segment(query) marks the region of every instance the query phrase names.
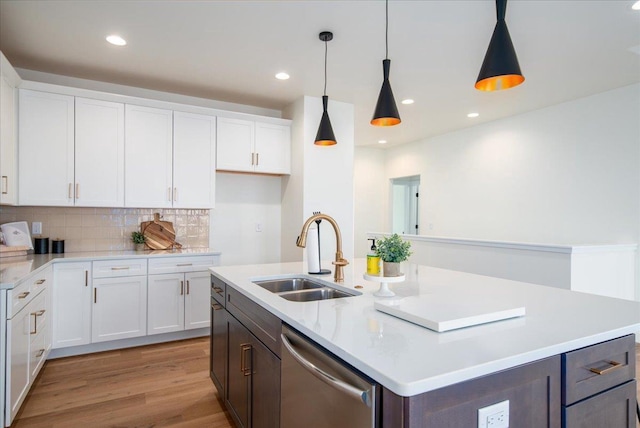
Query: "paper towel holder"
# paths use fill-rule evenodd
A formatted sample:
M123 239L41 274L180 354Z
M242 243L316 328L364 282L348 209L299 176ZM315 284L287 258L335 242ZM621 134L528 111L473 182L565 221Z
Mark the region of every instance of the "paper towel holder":
M329 274L332 272L328 269L322 269L321 264L320 238L320 224L322 221L322 219L318 219L314 221L317 225L317 238L318 250L318 262L319 270L316 272L308 272L309 274L318 275L324 275ZM313 216L314 215L320 214L319 210L318 212L313 212Z

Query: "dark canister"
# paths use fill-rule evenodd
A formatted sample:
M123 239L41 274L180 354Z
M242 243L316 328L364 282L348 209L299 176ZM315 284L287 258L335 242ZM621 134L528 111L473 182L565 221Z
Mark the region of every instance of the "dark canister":
M34 253L37 254L48 254L49 252L49 238L34 238Z
M52 248L51 252L54 254L60 254L64 253L64 240L61 240L55 239L53 240L52 241Z

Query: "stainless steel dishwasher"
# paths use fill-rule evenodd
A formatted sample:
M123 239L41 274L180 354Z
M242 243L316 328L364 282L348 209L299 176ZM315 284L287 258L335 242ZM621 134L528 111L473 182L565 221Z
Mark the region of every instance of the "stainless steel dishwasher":
M377 386L373 381L358 373L321 349L307 338L283 324L282 336L281 383L281 428L298 428L302 427L327 428L345 427L354 428L376 426L376 412Z

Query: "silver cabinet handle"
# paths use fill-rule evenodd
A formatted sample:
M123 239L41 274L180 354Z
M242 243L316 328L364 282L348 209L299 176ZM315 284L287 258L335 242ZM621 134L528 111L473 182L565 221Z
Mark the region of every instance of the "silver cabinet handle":
M172 199L171 191L171 187L169 187L168 190L167 195L168 201L171 201Z
M94 304L98 303L97 302L97 290L98 289L94 288Z
M259 153L256 153L256 165L259 165Z
M122 266L120 267L111 267L111 270L127 270L131 268L128 266Z
M79 183L76 183L75 190L75 199L79 199Z
M184 263L180 264L175 265L178 267L192 266L192 263Z
M285 335L281 332L281 337L283 344L289 352L293 358L312 374L319 379L331 386L357 399L360 399L363 403L369 407L371 407L371 397L369 391L363 391L335 377L314 365L303 357L298 353Z
M252 166L255 165L255 154L253 151L251 154L251 164Z
M2 194L8 194L8 176L2 176Z
M85 270L85 287L89 286L88 285L88 270Z
M190 293L190 284L188 279L186 282L186 294L189 295Z
M69 199L73 199L72 190L73 192L73 183L69 183L68 188L68 197Z
M184 293L184 281L180 281L180 295L183 295Z
M173 190L173 201L177 201L177 187L174 187Z

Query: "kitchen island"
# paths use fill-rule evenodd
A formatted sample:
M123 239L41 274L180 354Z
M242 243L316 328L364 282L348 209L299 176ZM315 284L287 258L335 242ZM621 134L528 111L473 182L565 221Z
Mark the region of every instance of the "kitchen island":
M376 300L389 300L373 296L380 284L364 280L365 259L358 259L345 268L345 281L338 286L360 295L350 297L309 302L289 301L256 285L253 281L306 273L306 263L290 263L221 267L211 268L214 277L264 309L382 386L382 421L404 420L404 426L412 426L411 410L420 412L420 398L429 396L431 402L449 400L432 395L463 384L466 392L503 382L506 389L518 388L506 380L513 369L532 369L543 379L526 380L528 375L516 376L518 382L534 385L546 395L547 426L560 426L561 417L585 396L573 399L568 385L572 352L610 341L611 345L599 345L604 350L618 346L623 341L622 351L614 350L624 360L611 371L612 376L623 378L635 370L633 335L640 330L640 303L466 273L409 264L404 265L405 282L389 285L397 296L392 299L414 296L449 296L453 300L493 299L526 307L526 316L438 333L378 311L373 307ZM524 414L512 403L512 418ZM332 282L331 276L323 276L323 280ZM593 362L602 363L599 357Z

